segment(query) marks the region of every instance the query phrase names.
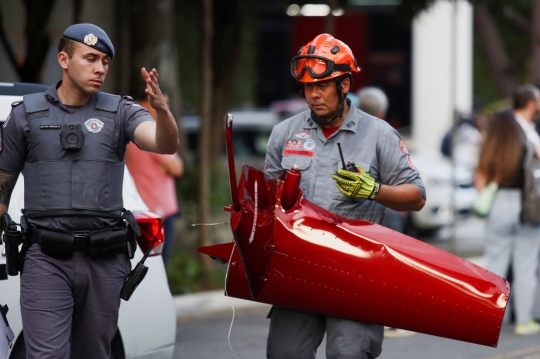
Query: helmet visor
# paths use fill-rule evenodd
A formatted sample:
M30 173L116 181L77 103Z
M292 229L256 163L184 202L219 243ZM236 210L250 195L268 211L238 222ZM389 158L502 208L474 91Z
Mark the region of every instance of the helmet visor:
M314 79L326 78L335 71L346 72L350 72L352 68L347 64L336 64L331 60L324 57L313 55L300 55L293 58L291 62L291 74L296 79L300 79L303 75L305 71L308 71L309 75Z
M332 71L333 67L333 62L330 60L323 57L315 56L311 55L305 55L303 56L298 56L294 57L291 63L291 73L293 77L297 79L302 77L305 71L308 71L311 76L316 79L325 77L329 75Z

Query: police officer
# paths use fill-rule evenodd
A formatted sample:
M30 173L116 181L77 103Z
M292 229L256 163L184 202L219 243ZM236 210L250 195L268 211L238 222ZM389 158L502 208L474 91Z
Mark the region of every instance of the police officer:
M346 96L351 87L352 73L361 71L350 49L346 44L327 34L321 34L300 49L298 55L292 59L291 70L293 77L302 84L309 109L274 126L267 148L265 171L269 174L277 177L296 164L302 172L301 187L306 198L312 202L341 216L382 223L386 206L400 211L420 210L425 202L425 188L398 133L386 123L351 106ZM313 359L326 331L327 337L326 357L330 359L361 359L374 358L380 355L383 336L383 326L353 321L275 306L272 310L267 352L267 357L271 359ZM345 162L350 164L350 170L342 170L338 142L341 146Z
M113 45L105 32L94 24L75 24L66 29L59 44L58 61L62 69L62 79L43 93L25 96L22 103L15 103L3 130L4 149L0 154L0 213L7 212L11 194L20 172L24 174L25 198L24 214L28 223L27 249L21 280L21 309L27 358L40 359L55 358L100 359L109 358L111 341L116 332L120 301L119 294L129 272L128 243L123 218L134 220L123 208L122 191L125 149L128 142L132 141L143 150L160 153L175 153L179 143L177 126L159 87L157 70L141 70L150 104L156 111L155 121L148 111L127 98L100 92L115 53ZM91 241L100 236L113 241Z

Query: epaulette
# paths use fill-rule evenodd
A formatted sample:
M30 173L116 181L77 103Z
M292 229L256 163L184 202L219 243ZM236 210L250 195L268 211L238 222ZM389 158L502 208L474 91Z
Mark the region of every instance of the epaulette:
M127 100L124 103L124 105L132 105L136 103L134 102L132 97L130 96L124 95L126 96L122 96L122 100Z
M13 108L24 102L24 100L18 100L20 101L16 101L11 104L12 109Z
M133 100L134 99L130 96L126 96L128 95L122 97L123 100L127 100L124 103L124 105L129 105L137 107L143 107L140 104Z

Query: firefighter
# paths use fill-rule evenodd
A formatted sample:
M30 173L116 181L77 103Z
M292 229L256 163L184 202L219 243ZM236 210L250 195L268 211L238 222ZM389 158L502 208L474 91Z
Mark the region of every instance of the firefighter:
M401 211L419 211L425 203L425 189L420 177L400 136L389 124L365 113L351 105L347 95L352 86L352 72L358 73L360 69L350 48L344 43L328 34L321 34L301 48L290 64L292 76L300 83L309 108L275 126L268 142L265 165L265 172L278 178L295 164L302 172L300 186L306 199L341 216L369 221L382 224L386 207ZM354 321L281 307L275 305L272 309L267 351L267 357L271 359L312 359L326 332L327 338L326 355L328 359L362 359L375 358L380 355L383 337L383 327L379 325ZM347 170L343 168L338 144L340 144Z

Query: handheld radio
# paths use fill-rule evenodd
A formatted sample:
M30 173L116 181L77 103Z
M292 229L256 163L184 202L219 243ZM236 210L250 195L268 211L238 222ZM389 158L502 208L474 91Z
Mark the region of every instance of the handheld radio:
M337 144L339 150L340 156L342 163L342 169L352 172L354 172L358 173L359 172L354 162L349 161L348 160L346 165L342 152L341 146L339 142Z
M163 221L159 229L143 257L137 264L133 270L129 274L124 285L121 290L120 294L120 298L126 301L128 301L138 286L144 279L148 271L148 267L144 265L144 263L153 248L158 235L163 227L165 221Z

